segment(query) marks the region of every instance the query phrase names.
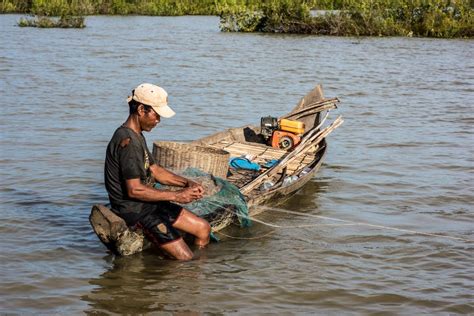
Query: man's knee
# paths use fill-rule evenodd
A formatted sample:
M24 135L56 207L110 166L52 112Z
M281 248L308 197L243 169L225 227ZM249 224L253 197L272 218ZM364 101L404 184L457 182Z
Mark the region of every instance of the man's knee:
M199 235L198 237L202 239L207 239L209 236L211 231L211 227L209 223L207 221L203 220L202 220L200 224L199 231Z
M206 239L210 236L211 228L208 222L185 209L183 209L182 215L173 223L173 227L174 227L183 231L191 234L200 239Z

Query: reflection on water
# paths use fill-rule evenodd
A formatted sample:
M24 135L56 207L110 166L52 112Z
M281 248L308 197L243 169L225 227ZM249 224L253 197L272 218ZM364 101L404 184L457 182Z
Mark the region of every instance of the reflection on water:
M122 258L106 258L112 262L112 267L96 279L92 279L89 283L95 287L89 294L83 296L82 299L88 302L90 307L89 313L100 313L104 312L140 314L155 311L164 311L172 301L167 299L168 296L173 296L178 291L182 292L176 285L171 286L166 277L172 274L175 279L182 279L184 278L198 281L199 277L199 271L193 270L172 262L168 262L157 256L148 253ZM193 291L199 291L199 282L194 282L193 287ZM184 298L179 295L178 299ZM122 304L117 304L117 302L122 302Z
M416 231L473 240L473 143L474 41L403 38L344 38L263 34L228 34L217 31L217 17L88 17L85 30L33 29L15 27L16 15L4 15L0 17L1 28L0 63L0 81L3 103L0 119L0 173L1 177L0 250L0 313L41 314L229 313L265 314L342 313L432 314L473 313L473 243L407 232ZM123 259L109 256L90 228L88 217L92 204L107 202L102 176L105 147L115 128L125 120L128 110L124 100L134 86L144 81L161 84L170 92L170 103L177 113L176 118L162 121L157 129L146 135L150 145L154 140L192 140L225 128L258 122L261 116L283 114L320 81L328 97L339 96L345 123L329 137L329 153L318 175L301 190L279 206L280 210L305 214L266 211L258 218L279 228L257 223L246 229L235 227L200 254L199 259L186 263L164 260L153 250ZM405 229L398 231L336 222L306 214Z

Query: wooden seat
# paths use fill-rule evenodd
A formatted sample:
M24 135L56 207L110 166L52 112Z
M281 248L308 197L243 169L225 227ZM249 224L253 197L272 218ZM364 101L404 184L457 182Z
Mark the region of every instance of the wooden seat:
M95 233L108 249L115 254L124 255L130 255L141 251L151 246L151 244L144 236L143 232L139 229L133 230L128 227L124 220L109 209L106 206L97 204L98 205L93 205L89 219Z

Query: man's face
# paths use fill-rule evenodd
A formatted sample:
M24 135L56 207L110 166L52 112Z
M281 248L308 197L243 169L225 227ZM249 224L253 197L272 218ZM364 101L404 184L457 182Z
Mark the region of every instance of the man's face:
M157 113L152 109L148 112L142 111L140 117L140 121L141 129L145 131L150 132L160 121L160 115Z

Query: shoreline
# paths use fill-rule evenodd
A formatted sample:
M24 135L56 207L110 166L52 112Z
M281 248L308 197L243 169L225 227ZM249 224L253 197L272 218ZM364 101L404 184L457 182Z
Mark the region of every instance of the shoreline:
M224 32L251 32L343 36L366 36L375 37L394 36L430 38L474 38L474 11L466 1L452 3L439 0L426 1L423 5L417 5L407 0L390 1L382 0L376 3L369 0L362 0L355 4L343 5L344 1L330 1L332 5L327 4L321 8L314 5L325 1L275 0L264 3L252 0L236 1L231 6L224 0L204 0L196 4L189 0L142 0L136 3L129 3L125 0L119 4L114 3L100 6L91 0L69 5L47 4L33 0L28 7L20 7L16 0L4 0L0 5L0 14L23 14L33 16L33 23L18 23L21 26L35 26L34 19L43 21L52 20L56 17L67 18L78 17L82 18L95 15L128 16L220 16L219 29ZM42 23L55 27L53 23ZM340 2L339 6L333 5ZM24 22L28 19L22 18Z

